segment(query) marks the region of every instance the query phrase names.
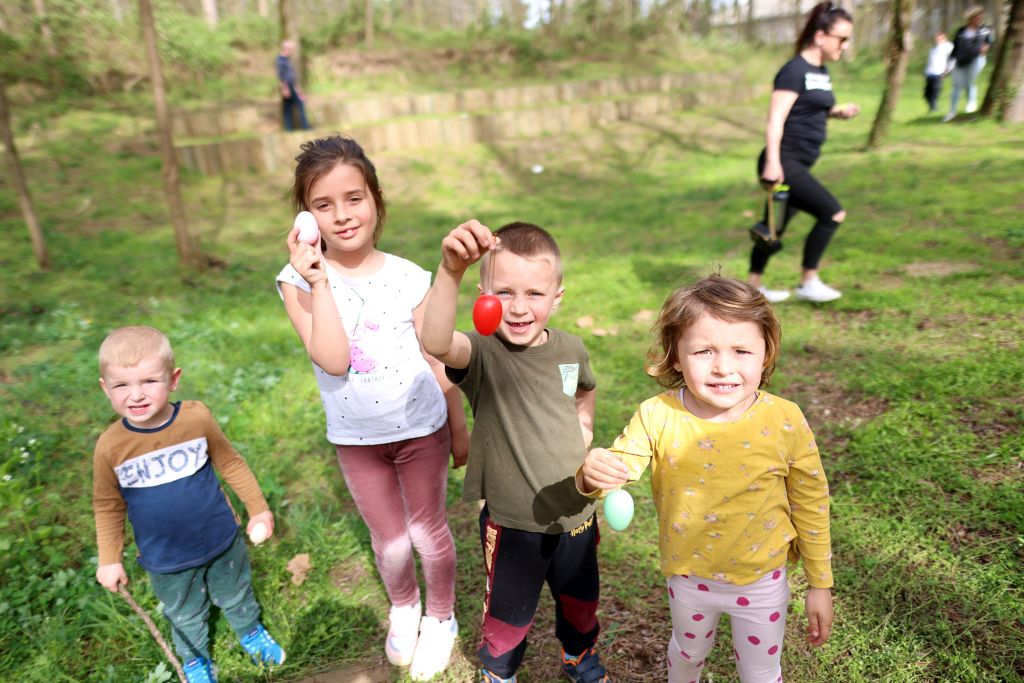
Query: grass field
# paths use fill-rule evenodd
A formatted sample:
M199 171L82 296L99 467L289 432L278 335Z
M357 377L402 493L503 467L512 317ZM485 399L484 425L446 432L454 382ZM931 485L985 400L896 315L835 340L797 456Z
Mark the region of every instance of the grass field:
M310 369L273 288L274 275L286 261L287 177L186 178L184 193L192 226L226 267L199 275L179 272L154 149L136 137L140 123L121 114L68 114L22 150L56 267L50 274L36 273L14 191L0 184L0 234L4 239L0 335L0 679L15 681L166 681L161 654L140 621L95 582L95 542L90 505L92 444L114 415L96 383L95 349L111 327L151 323L169 334L184 372L179 398L199 398L210 406L258 476L280 525L275 540L251 553L265 621L288 650L288 664L269 677L250 668L222 617L214 621L214 652L224 681L295 680L326 669L381 660L387 607L364 529L323 438L322 414ZM1024 680L1024 363L1020 361L1024 299L1024 129L969 119L946 125L927 117L912 74L886 148L873 154L861 151L879 97L880 67L860 62L834 69L837 95L863 105L859 120L833 123L818 173L850 213L827 254L823 274L845 297L830 305L780 304L784 348L771 390L802 405L817 435L832 487L836 622L829 645L812 653L801 644L801 600L794 600L784 664L788 681L1003 682ZM752 167L761 143L765 103L760 101L722 111L699 111L566 136L375 157L390 204L382 247L435 270L442 235L472 215L495 227L518 218L551 228L564 250L567 294L554 323L585 338L599 382L595 443L609 444L641 401L658 389L641 371L650 325L638 312L656 310L671 288L713 270L743 276L749 245L745 232L759 201ZM639 510L631 529L601 539L603 656L617 681L661 681L669 617L657 566L654 509L645 480L633 489ZM461 502L461 470L450 475L450 514L459 554L457 615L463 631L448 681L470 681L483 587L475 505ZM557 679L550 598L544 597L521 681L546 682ZM770 287L796 285L801 241L811 222L803 216L765 278ZM723 633L707 670L715 683L737 680ZM159 614L144 573L128 561L132 591L155 617ZM285 565L297 553L309 553L313 568L306 583L294 586ZM802 576L791 573L795 596L803 595ZM469 326L467 286L461 324Z

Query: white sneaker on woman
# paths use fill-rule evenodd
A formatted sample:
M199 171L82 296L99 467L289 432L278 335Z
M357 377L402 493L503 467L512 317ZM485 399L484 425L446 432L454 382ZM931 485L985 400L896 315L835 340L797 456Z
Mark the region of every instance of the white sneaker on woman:
M449 663L454 642L458 634L458 627L456 619L453 614L449 619L442 621L430 616L422 617L419 636L409 673L413 681L427 681L446 669Z
M418 601L417 604L401 607L392 606L389 613L390 626L385 646L385 653L390 663L396 666L408 666L412 662L417 644L421 611L421 606Z
M790 297L790 292L787 290L776 290L768 289L762 286L763 287L758 287L758 291L771 303L776 303L784 301Z
M841 292L826 285L817 277L800 284L795 290L797 298L807 301L821 303L836 300L842 296Z

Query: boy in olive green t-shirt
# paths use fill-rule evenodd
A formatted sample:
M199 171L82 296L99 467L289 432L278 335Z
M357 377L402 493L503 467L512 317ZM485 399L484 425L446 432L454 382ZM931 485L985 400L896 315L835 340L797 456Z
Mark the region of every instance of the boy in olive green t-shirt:
M488 579L482 640L478 649L484 681L512 681L522 660L541 589L548 582L556 603L556 635L562 644L562 669L570 680L597 683L608 680L594 647L599 630L596 614L599 589L595 504L576 490L574 475L592 439L596 384L581 339L546 325L564 295L559 248L548 232L530 223L511 223L494 233L474 219L453 230L442 242L442 261L428 298L422 333L423 348L445 364L448 377L465 392L473 411L474 423L463 498L487 500L480 514L480 530ZM468 266L481 260L481 290L495 294L502 303L502 320L494 337L454 330L458 288Z

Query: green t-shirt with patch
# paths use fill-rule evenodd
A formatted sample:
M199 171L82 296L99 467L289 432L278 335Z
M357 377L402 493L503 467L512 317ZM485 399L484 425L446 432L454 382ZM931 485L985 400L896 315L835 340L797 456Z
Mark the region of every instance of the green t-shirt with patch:
M580 338L557 329L547 329L548 339L541 345L526 347L510 344L496 336L485 337L474 332L467 333L472 349L469 365L463 370L445 368L449 379L465 393L473 411L474 421L463 498L468 501L486 499L491 518L500 526L542 533L562 533L579 527L593 515L595 502L581 495L575 487L575 473L587 455L576 407L576 392L593 390L596 385L589 363L589 357Z

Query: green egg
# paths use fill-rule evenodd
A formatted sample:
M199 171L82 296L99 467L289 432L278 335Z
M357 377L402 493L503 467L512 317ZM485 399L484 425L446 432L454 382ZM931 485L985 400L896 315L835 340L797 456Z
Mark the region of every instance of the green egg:
M620 531L624 530L631 522L634 512L634 503L630 494L622 489L616 489L607 494L604 503L604 515L608 524L613 530Z

